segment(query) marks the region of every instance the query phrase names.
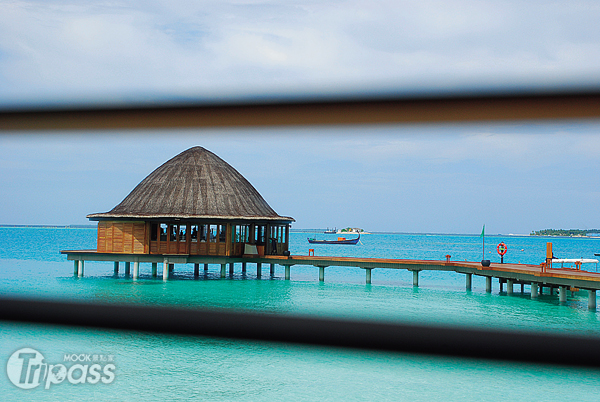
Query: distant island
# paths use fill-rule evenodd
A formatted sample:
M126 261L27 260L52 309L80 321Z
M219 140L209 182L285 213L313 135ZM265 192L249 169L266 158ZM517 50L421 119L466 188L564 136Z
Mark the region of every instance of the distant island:
M598 236L600 235L600 229L588 229L584 230L576 229L568 229L570 230L562 229L543 229L545 230L533 231L530 234L530 236L554 236L577 237Z

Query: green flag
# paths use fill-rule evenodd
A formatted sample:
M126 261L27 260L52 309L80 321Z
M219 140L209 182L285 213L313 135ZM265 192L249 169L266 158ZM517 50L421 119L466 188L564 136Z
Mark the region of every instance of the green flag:
M480 237L483 238L484 236L485 229L485 225L484 223Z

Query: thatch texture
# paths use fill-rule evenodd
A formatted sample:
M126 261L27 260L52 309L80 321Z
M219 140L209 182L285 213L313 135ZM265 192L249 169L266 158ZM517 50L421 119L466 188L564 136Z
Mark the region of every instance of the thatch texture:
M252 185L238 172L231 166L213 153L201 147L195 147L185 151L166 162L154 171L135 187L133 191L118 205L109 212L92 214L86 216L92 220L118 218L183 218L265 220L293 221L293 218L279 216L267 203Z

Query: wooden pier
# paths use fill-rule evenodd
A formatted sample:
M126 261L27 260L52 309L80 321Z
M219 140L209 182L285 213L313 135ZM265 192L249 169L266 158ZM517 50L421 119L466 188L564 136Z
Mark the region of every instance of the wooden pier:
M498 278L501 293L505 283L507 294L512 294L514 284L531 285L531 298L535 299L547 288L551 294L558 288L560 303L566 302L568 290L583 289L588 291L588 309L596 309L596 290L600 289L600 273L567 268L550 268L543 265L491 263L489 267L482 266L480 262L437 260L390 259L378 258L333 257L317 256L289 256L269 255L253 257L234 257L218 256L134 254L100 253L95 250L60 251L67 255L67 259L74 261L74 275L84 276L84 261L113 261L115 274L118 274L120 261L125 263L125 274L130 275L130 267L133 262L133 279L138 280L140 263L152 263L152 277L158 277L157 265L162 264L162 280L168 280L169 274L174 268L174 264L194 264L194 275L199 277L199 265L204 264L204 271L208 270L208 264L218 264L222 267L220 273L222 278L226 277L228 264L230 276L233 275L235 263L241 264L242 273L246 272L248 262L257 266L257 277L261 277L263 264L270 266L270 274L274 276L276 264L285 268L285 279L290 281L291 267L297 265L318 267L319 271L319 281L325 281L325 269L332 266L361 268L365 270L365 280L367 284L372 283L372 269L401 269L411 271L413 275L413 286L419 286L419 272L428 270L443 271L451 271L465 275L465 285L467 290L471 290L473 274L486 278L486 292L492 292L492 279Z

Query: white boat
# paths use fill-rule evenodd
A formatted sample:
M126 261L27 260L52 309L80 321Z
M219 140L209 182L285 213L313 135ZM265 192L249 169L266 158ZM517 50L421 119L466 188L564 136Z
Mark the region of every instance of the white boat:
M561 268L564 268L565 263L578 265L586 263L595 263L596 265L596 269L597 271L599 259L595 259L575 258L574 259L564 258L563 258L553 258L552 261L553 264L557 263L561 263Z
M361 229L357 228L350 228L350 230L338 230L336 234L362 234L360 235L368 234L372 234Z

